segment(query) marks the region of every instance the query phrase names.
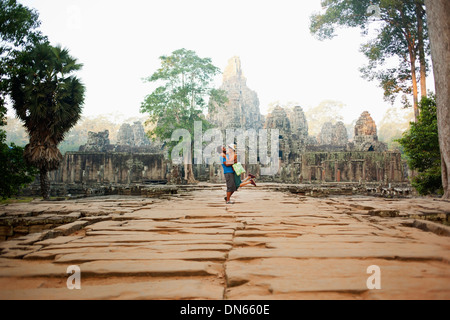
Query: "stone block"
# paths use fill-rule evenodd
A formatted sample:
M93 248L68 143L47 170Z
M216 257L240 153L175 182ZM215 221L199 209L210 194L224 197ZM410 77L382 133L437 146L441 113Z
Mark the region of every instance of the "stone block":
M72 218L77 219L81 217L81 212L73 212L69 214L68 213L67 217L71 217Z
M29 227L29 233L39 233L44 231L50 229L52 225L33 225Z
M13 228L14 232L15 233L28 234L29 232L29 227L27 226L17 226Z
M370 216L371 215L383 217L398 217L400 213L399 214L399 210L387 209L378 209L376 210L371 210L368 212Z
M0 236L12 236L14 234L13 229L13 227L11 226L0 226Z
M87 221L77 221L72 223L71 223L60 226L54 229L53 231L56 235L60 235L58 234L65 236L70 234L81 229L90 223Z
M415 220L412 224L412 226L420 229L425 231L429 231L442 236L450 237L450 227L448 226L429 221L419 220Z

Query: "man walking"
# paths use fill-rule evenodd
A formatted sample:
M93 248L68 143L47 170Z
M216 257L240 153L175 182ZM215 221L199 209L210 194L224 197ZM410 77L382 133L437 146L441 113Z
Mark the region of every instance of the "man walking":
M227 159L226 150L222 145L221 150L221 161L223 169L226 182L227 190L226 203L228 204L232 204L235 202L230 201L231 196L237 189L235 183L234 175L234 171L232 166L234 163L234 159Z
M229 145L227 153L225 147L218 147L217 151L221 154L221 161L224 172L227 188L227 195L225 198L227 204L232 204L235 202L229 201L233 193L236 192L239 187L243 187L249 184L256 186L256 184L252 179L256 177L252 174L248 174L248 177L243 181L240 180L240 177L237 176L232 166L237 162L237 157L235 153L236 148L235 145Z

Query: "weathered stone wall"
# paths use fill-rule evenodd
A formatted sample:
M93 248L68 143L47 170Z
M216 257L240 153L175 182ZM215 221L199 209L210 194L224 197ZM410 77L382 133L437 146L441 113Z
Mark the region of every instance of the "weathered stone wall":
M399 152L347 152L339 151L337 152L305 152L298 156L300 160L295 162L280 160L280 164L278 174L271 176L260 176L261 169L261 165L243 165L246 169L247 173L252 173L258 177L257 181L268 182L291 183L297 184L312 183L347 182L350 183L378 183L384 185L391 183L406 183L408 174ZM220 165L194 165L194 173L197 180L218 183L224 183L223 171Z
M403 166L400 153L394 152L316 152L314 153L306 153L302 155L301 168L301 176L300 180L312 182L382 182L386 184L392 182L404 182L406 177Z
M74 183L117 183L121 184L140 183L150 180L166 180L167 165L162 154L136 153L118 153L96 152L67 152L59 169L51 173L51 178L53 182Z

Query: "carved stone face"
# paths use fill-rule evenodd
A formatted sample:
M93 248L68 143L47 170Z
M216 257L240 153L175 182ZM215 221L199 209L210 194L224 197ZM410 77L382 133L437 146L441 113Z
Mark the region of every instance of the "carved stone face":
M355 126L355 136L367 136L371 135L376 136L377 134L377 130L375 122L367 111L366 111L362 113Z

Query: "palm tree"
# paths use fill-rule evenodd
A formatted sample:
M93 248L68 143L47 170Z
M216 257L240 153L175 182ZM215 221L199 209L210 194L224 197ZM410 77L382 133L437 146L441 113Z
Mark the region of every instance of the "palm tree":
M17 116L23 123L28 133L30 139L24 150L24 156L27 162L37 167L40 171L41 192L44 199L49 199L50 193L50 185L48 173L58 168L62 159L62 155L57 147L59 143L63 141L65 135L77 122L80 118L84 100L85 86L71 73L81 69L82 65L77 63L76 59L70 56L68 50L58 46L54 47L46 43L37 45L29 51L23 51L16 56L17 67L11 80L11 86L10 90L12 102Z

